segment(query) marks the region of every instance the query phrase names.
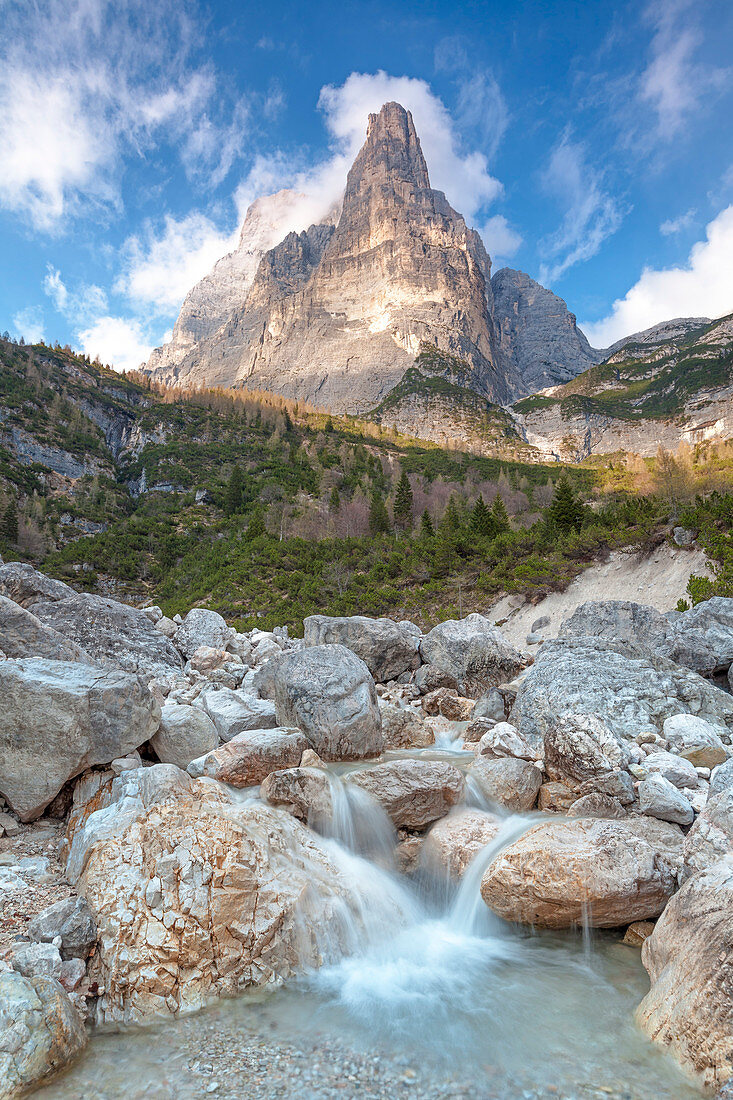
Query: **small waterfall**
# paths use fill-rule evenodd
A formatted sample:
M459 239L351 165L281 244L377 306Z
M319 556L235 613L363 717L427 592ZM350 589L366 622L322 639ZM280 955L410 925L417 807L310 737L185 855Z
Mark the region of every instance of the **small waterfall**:
M458 892L447 917L448 922L452 928L468 935L475 935L482 916L486 922L488 911L482 899L480 891L481 881L485 872L499 852L506 846L521 836L533 824L534 818L529 815L513 815L506 818L497 836L478 852L463 874Z
M397 841L396 829L380 804L358 786L343 782L338 776L329 770L327 774L328 778L331 809L330 816L321 813L309 821L309 825L323 836L335 840L348 851L373 861L390 870L394 869L394 852Z

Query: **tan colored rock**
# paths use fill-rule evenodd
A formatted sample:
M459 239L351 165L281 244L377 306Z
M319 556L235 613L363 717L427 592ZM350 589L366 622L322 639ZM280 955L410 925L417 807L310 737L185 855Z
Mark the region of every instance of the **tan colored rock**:
M327 771L321 766L316 767L303 765L297 767L271 772L263 781L260 789L261 797L270 804L286 811L305 823L321 824L330 822L333 811L330 780Z
M642 949L642 960L649 974L652 987L637 1011L637 1022L645 1033L655 1041L669 1047L685 1068L702 1076L703 1083L710 1088L720 1087L730 1079L733 1062L733 866L733 861L727 857L690 878L670 901Z
M395 866L399 874L408 875L414 874L418 870L421 854L426 838L422 836L410 836L397 843L394 854Z
M457 691L449 688L442 687L425 695L422 702L425 713L430 716L441 716L451 721L470 721L474 705L474 700L460 696Z
M488 907L505 919L541 927L563 928L588 922L591 927L614 927L659 916L676 888L676 876L681 860L683 836L678 826L646 818L622 820L576 819L540 823L501 851L483 876L481 894Z
M650 921L637 921L629 925L624 936L623 943L630 946L641 947L649 936L654 932L655 924Z
M308 743L299 729L276 728L243 732L204 756L190 762L187 769L189 774L196 778L206 776L239 788L260 784L272 771L298 766Z
M382 730L385 749L416 748L427 747L435 743L435 734L416 711L403 707L391 705L380 706L382 722Z
M308 767L321 768L325 769L327 765L323 761L314 750L308 748L303 752L299 766Z
M381 805L396 826L418 831L442 817L463 798L465 780L460 771L452 765L437 761L402 759L378 765L349 775L347 780L365 791Z
M478 785L486 798L516 813L526 812L534 808L542 782L542 772L537 766L527 761L510 757L495 758L477 754L467 773Z
M711 798L697 818L687 834L684 844L684 860L681 878L684 881L699 871L704 870L726 856L733 855L733 788L730 788Z
M566 814L578 797L577 791L573 790L564 783L556 781L549 781L541 785L538 796L538 807L541 811Z
M422 857L430 869L447 874L453 880L459 880L476 855L496 837L501 827L501 818L477 809L467 809L452 813L435 824L426 836Z
M595 791L584 795L574 801L567 811L569 817L589 817L622 819L628 816L628 812L617 798L600 792Z

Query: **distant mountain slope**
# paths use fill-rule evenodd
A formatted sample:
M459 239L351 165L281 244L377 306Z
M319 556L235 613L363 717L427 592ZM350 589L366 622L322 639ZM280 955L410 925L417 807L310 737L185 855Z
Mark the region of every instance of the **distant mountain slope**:
M733 436L733 314L712 322L690 319L656 327L611 354L606 360L566 384L517 402L514 406L518 427L527 441L544 455L574 459L626 449L644 455L653 455L659 446L676 447L681 440L690 443Z

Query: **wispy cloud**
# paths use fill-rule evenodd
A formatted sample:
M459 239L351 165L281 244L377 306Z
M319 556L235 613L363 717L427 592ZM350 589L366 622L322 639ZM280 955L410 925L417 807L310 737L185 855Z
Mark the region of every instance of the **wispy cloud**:
M584 323L582 327L594 346L604 347L623 337L674 317L683 316L702 316L717 317L733 311L733 204L719 213L707 226L705 239L696 243L691 250L685 264L660 270L645 268L637 282L622 299L615 301L609 315L596 323Z
M213 186L224 178L241 149L249 110L243 97L228 97L211 65L197 65L193 60L198 37L192 5L187 2L130 0L41 0L31 5L22 0L7 0L3 7L3 31L0 52L0 205L26 218L37 230L56 230L67 216L91 206L120 208L123 154L143 156L158 143L166 140L179 151L186 172L192 177L203 174Z
M94 284L82 284L71 292L63 280L60 271L49 264L43 283L44 292L52 301L57 311L71 321L78 325L84 323L106 311L108 307L106 291Z
M558 280L569 268L594 256L607 238L617 231L627 211L620 200L607 189L601 171L594 166L583 143L572 139L570 132L566 130L554 147L541 179L542 188L559 202L565 211L559 229L539 242L539 248L542 259L539 277L541 282L551 284Z
M27 343L37 343L43 339L45 334L43 313L41 308L37 306L31 306L17 312L12 318L13 334L16 338L22 337Z
M493 71L489 68L472 63L463 40L456 35L441 40L436 46L434 56L436 70L450 73L457 84L458 94L455 116L459 128L478 137L483 151L487 154L489 161L493 159L509 124L509 113L506 102Z
M660 233L664 236L669 236L674 235L688 228L695 222L696 212L695 208L691 208L684 213L673 219L668 219L661 223L659 229Z

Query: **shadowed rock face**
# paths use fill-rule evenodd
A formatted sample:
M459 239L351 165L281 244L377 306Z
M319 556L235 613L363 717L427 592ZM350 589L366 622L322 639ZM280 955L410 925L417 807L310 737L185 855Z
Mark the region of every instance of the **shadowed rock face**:
M472 388L495 401L506 401L515 388L496 370L489 258L479 237L451 207L442 192L431 189L428 172L411 114L395 102L370 117L366 141L349 172L341 216L335 231L325 226L312 226L307 233L292 234L264 256L246 300L214 334L197 343L173 374L160 368L159 355L148 364L160 377L189 383L239 384L275 390L291 397L354 412L369 410L397 383L418 352L421 341L427 341L468 361Z

